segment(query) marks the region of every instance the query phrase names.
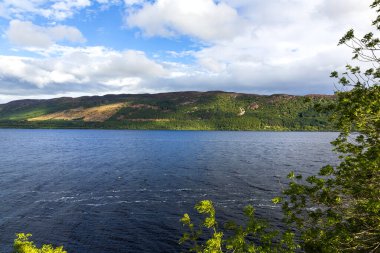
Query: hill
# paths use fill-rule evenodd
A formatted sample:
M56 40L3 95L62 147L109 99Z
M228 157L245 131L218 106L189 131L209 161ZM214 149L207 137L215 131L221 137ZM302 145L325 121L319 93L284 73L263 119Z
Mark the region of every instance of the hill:
M195 92L191 91L154 94L131 94L96 96L88 96L76 98L65 97L45 100L19 100L0 105L0 127L17 128L93 128L116 129L154 129L199 130L333 130L332 124L328 119L328 113L318 112L315 108L316 104L323 105L329 104L334 100L334 96L324 95L314 95L298 96L281 94L269 95L270 96L217 91L203 92Z

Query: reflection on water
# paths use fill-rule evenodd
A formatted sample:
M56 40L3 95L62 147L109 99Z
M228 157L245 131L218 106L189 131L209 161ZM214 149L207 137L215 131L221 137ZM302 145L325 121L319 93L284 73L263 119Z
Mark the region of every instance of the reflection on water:
M36 241L64 245L69 252L90 253L105 252L179 252L180 248L177 243L181 233L179 219L183 213L187 212L194 216L193 204L205 198L215 201L218 218L222 220L241 218L242 207L252 203L257 209L258 216L269 219L275 226L281 227L281 209L271 203L271 199L279 193L283 180L289 171L293 170L308 174L316 172L323 164L336 162L336 156L331 151L330 141L336 137L337 133L275 132L215 132L181 131L113 131L91 130L7 130L0 130L0 252L10 252L15 232L31 232Z

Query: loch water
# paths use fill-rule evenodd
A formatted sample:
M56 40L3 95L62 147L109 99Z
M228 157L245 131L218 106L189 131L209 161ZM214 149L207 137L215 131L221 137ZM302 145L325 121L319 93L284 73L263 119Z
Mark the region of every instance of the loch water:
M62 245L70 253L157 252L181 252L178 241L183 231L179 220L184 213L189 213L191 217L198 217L193 207L200 200L211 199L215 204L219 221L242 220L242 208L250 203L256 207L258 217L267 219L274 227L282 228L280 207L272 204L271 199L279 194L286 181L286 175L292 170L307 175L315 173L325 164L337 163L337 155L332 152L331 141L337 137L337 133L325 132L228 132L190 131L129 131L107 130L40 130L0 129L0 252L11 252L15 233L23 232L32 233L34 242Z

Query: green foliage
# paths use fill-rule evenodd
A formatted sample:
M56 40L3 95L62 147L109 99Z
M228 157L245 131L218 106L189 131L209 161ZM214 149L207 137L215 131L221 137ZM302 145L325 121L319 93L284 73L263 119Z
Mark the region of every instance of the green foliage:
M40 248L39 248L35 245L33 241L29 241L29 237L33 236L30 234L18 233L20 234L16 234L16 238L14 241L14 253L67 253L63 248L62 246L55 248L51 245L50 244L46 245L44 245Z
M191 220L188 214L184 214L180 221L186 227L188 231L184 233L180 240L180 244L189 244L189 252L206 253L235 252L241 253L246 252L258 253L281 252L287 253L293 252L299 247L294 241L294 234L290 232L286 232L282 235L277 231L270 229L266 223L256 218L254 209L251 205L244 208L244 215L247 219L245 227L230 221L226 223L223 228L219 228L215 215L215 210L213 204L210 200L203 200L196 205L195 208L199 214L205 215L204 221L197 228Z
M377 53L380 48L380 40L371 33L366 34L362 39L356 37L354 30L350 30L340 41L340 45L344 44L353 49L354 59L363 62L370 62L372 67L364 71L358 66L347 65L345 73L332 72L331 77L336 78L344 90L337 92L337 102L334 108L333 116L341 133L337 139L332 143L340 155L341 163L336 166L327 165L320 170L319 175L308 177L304 183L301 176L289 175L290 182L289 187L283 192L287 197L283 204L283 208L288 223L297 227L301 233L304 249L308 252L380 252L380 88L379 84L380 72L380 63ZM372 7L380 10L380 1L374 1ZM373 24L379 29L380 15Z

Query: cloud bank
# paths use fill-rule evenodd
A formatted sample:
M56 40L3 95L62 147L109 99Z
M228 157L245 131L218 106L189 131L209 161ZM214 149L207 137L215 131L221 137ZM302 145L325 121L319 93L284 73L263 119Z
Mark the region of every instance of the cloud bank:
M98 0L52 1L42 0L18 1L4 0L0 5L0 16L9 23L3 34L15 54L0 55L0 102L22 97L41 97L89 94L157 92L184 90L223 90L249 92L265 94L276 93L304 94L309 93L332 93L334 89L328 74L333 70L340 69L351 59L351 52L346 48L336 46L339 39L352 26L360 33L368 31L376 13L368 7L372 0L302 0L280 1L240 0L158 0L154 1L134 0ZM129 49L127 43L122 51L101 45L94 46L73 23L64 22L76 17L80 11L95 7L101 8L115 6L123 9L124 28L120 33L133 33L136 40L147 42L156 38L173 42L186 38L191 49L163 51L139 50ZM46 23L35 20L46 19ZM20 52L27 53L20 57Z

